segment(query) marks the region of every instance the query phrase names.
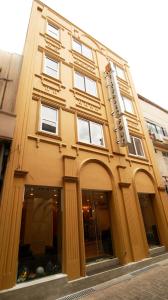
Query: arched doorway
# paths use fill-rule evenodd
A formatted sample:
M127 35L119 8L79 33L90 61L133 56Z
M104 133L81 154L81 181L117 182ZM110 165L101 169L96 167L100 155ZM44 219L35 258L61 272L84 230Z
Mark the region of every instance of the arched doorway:
M99 259L108 258L114 256L114 248L113 243L112 224L113 222L111 205L112 197L112 186L111 177L108 171L105 166L101 164L96 161L90 161L83 166L80 175L80 180L82 200L83 227L84 242L85 248L85 254L86 262L91 261L95 261Z
M160 245L160 241L156 212L156 198L154 186L151 176L147 172L143 171L138 171L136 174L135 179L135 183L136 189L138 196L140 207L141 214L143 222L144 231L145 231L146 238L149 248Z

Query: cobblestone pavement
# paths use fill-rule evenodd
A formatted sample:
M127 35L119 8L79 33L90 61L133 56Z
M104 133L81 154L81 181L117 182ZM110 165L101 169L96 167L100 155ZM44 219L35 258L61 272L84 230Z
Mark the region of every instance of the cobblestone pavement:
M111 285L110 282L96 286L96 292L86 297L81 298L87 300L164 300L168 299L168 259L164 262L158 263L151 268L147 268L143 270L137 271L129 275L124 277L122 281L118 277L118 282L111 281Z

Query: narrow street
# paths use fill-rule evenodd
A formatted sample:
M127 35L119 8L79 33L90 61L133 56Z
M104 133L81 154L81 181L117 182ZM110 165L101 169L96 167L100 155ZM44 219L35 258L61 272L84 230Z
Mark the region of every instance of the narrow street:
M96 291L90 295L85 297L83 297L78 299L93 300L152 300L163 300L168 299L168 259L155 264L151 266L134 272L103 284L101 284L95 287Z

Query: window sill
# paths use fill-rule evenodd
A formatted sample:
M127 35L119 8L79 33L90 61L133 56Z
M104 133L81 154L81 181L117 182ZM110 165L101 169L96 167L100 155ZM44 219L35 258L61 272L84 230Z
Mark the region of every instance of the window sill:
M73 49L69 51L71 52L71 53L76 55L80 57L82 59L86 60L87 62L93 64L91 65L95 65L95 64L92 57L92 59L91 59L77 51Z
M85 95L94 99L98 101L100 101L100 99L98 97L88 93L89 92L86 92L76 87L74 87L72 91L74 91L79 92L85 96Z
M62 138L59 136L55 134L49 133L42 131L37 131L36 134L43 136L44 136L54 139L62 141Z
M62 84L62 83L60 79L47 74L48 73L43 72L41 76L46 78L50 80L53 80L54 82L58 82L56 83Z
M148 159L144 156L140 156L132 154L128 154L128 157L136 159L139 159L144 161L148 161Z
M109 152L109 149L105 147L100 145L101 146L98 145L86 143L78 141L77 144L80 145L93 148L106 151L107 152Z

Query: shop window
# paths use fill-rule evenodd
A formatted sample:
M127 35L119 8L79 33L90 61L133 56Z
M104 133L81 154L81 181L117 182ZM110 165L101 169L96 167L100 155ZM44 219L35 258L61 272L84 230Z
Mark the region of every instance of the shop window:
M103 131L102 125L91 121L78 118L78 140L81 142L100 146L104 146L104 142Z
M116 75L120 78L124 80L126 80L126 78L124 70L118 66L114 64L115 69L116 71Z
M61 272L61 262L62 234L61 200L61 192L59 188L39 186L25 186L25 194L22 211L22 216L20 234L19 252L18 261L18 268L17 283L19 283L27 281Z
M75 87L90 94L94 96L97 96L97 94L96 81L92 80L92 79L77 72L75 72Z
M41 107L40 122L40 130L49 133L54 134L58 134L58 110L44 105L42 103Z
M58 62L51 59L47 57L45 57L45 63L44 72L48 75L53 77L57 79L59 79L59 64Z
M129 154L142 157L145 157L144 151L141 139L133 136L131 136L131 143L129 144L128 145Z
M132 101L126 97L122 96L124 107L125 111L130 113L133 114L134 114L134 111Z
M92 59L92 50L88 47L84 45L85 44L79 42L75 40L73 40L73 50L77 51L78 52L86 57L90 59Z
M59 40L59 29L56 27L48 23L47 26L47 33L54 38Z

